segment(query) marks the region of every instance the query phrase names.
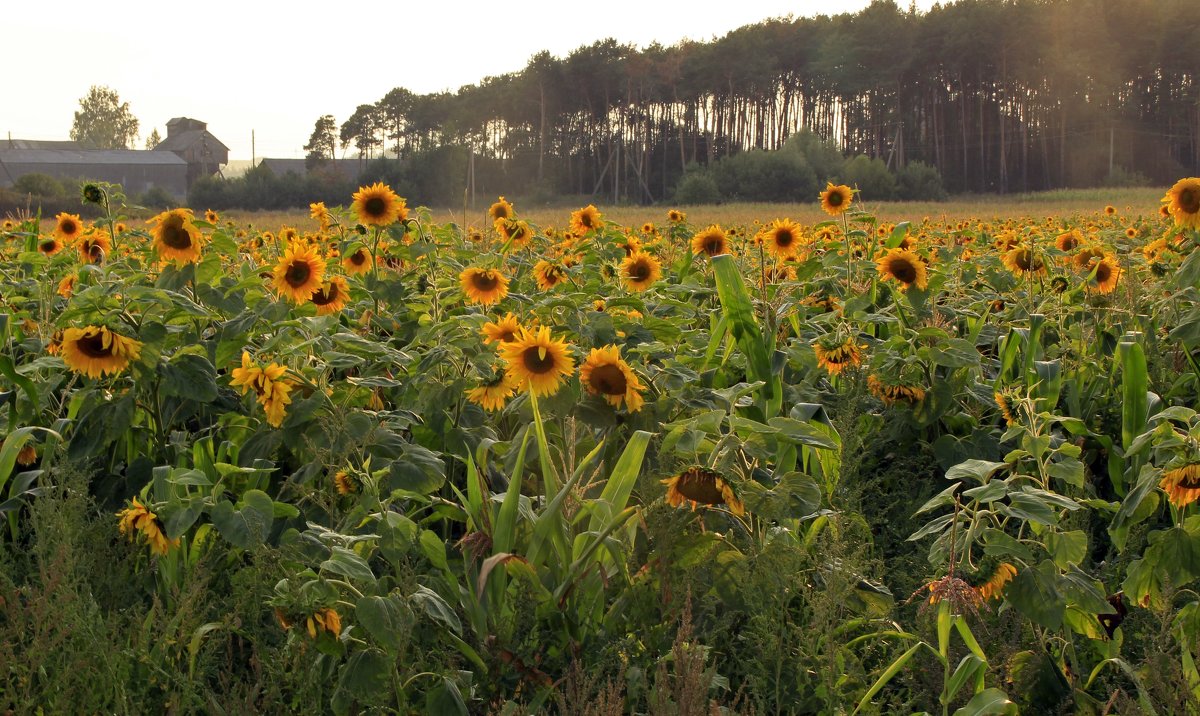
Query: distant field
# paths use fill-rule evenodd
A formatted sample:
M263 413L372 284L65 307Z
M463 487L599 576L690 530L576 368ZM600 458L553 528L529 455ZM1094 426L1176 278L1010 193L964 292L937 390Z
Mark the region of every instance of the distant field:
M953 220L973 218L998 218L1019 216L1084 215L1102 212L1107 205L1114 206L1123 217L1155 213L1166 187L1136 189L1078 189L1007 195L969 195L942 202L863 202L864 206L875 212L880 221L919 221L924 218ZM692 226L714 224L736 225L787 217L804 224L812 224L828 219L817 203L778 204L745 202L724 204L677 207L686 213L688 221ZM664 223L669 205L647 206L608 206L600 198L592 202L599 208L605 219L627 226L639 226L645 222ZM278 212L252 212L228 211L222 213L227 219L260 227L291 226L302 228L313 223L306 211ZM514 205L520 216L540 226L565 227L571 214L581 204L564 204L549 206L531 206L516 198ZM459 222L464 208L432 208L433 219L438 222ZM485 213L491 202L481 200L470 214L468 224L482 227L486 221Z

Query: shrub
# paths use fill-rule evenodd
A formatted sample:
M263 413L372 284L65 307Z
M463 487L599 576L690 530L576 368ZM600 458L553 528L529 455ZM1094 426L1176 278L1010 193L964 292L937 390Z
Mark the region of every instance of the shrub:
M925 201L943 201L948 197L940 174L936 168L921 162L912 162L907 165L898 173L897 178L899 184L897 197L904 200Z
M693 205L719 203L722 197L716 181L707 171L696 169L691 169L684 174L675 190L675 203L682 205Z
M726 198L753 201L784 202L817 197L818 189L816 175L801 154L792 152L752 150L725 158L717 162L712 171L721 195Z
M842 182L856 188L868 199L874 201L895 199L897 192L897 183L896 179L881 159L875 158L869 158L864 155L860 155L845 161L842 171Z
M40 173L30 173L20 177L13 183L13 189L20 193L43 197L60 197L67 194L63 184L53 177Z
M808 128L804 128L790 136L781 147L781 151L800 155L812 169L820 186L838 174L846 159L837 145Z

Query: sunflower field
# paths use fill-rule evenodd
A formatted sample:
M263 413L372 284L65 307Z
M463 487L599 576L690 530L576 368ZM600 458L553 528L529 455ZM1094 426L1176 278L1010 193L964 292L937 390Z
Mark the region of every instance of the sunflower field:
M589 204L554 227L534 224L502 196L471 225L436 222L382 184L363 187L337 209L318 204L293 227L256 227L181 208L137 219L116 186L87 184L83 195L100 219L17 217L4 222L0 331L0 711L7 713L858 714L1200 714L1200 412L1200 178L1181 179L1157 206L1072 215L893 222L866 210L856 190L830 184L819 198L829 219L808 226L775 215L741 225L691 225L683 210L658 211L640 226L615 225Z

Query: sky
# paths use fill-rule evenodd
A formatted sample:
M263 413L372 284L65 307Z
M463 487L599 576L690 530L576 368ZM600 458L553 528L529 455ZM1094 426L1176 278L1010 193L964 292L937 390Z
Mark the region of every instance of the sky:
M871 0L747 0L719 3L669 0L607 0L597 4L539 0L508 0L504 2L382 2L371 0L344 2L216 0L204 3L168 3L144 0L103 3L64 0L47 5L31 2L10 3L5 10L5 30L0 52L5 64L4 92L0 104L0 139L67 139L79 102L93 84L114 88L140 122L139 149L155 127L164 138L168 119L182 115L207 122L209 131L229 147L231 160L250 160L254 132L256 157L301 157L318 116L331 113L340 125L358 105L376 102L395 86L418 93L452 91L486 77L522 70L530 57L543 49L563 58L574 49L608 37L641 47L656 41L669 46L686 38L704 41L767 18L857 12ZM915 0L916 8L927 11L935 0ZM72 38L68 48L59 44L65 33Z

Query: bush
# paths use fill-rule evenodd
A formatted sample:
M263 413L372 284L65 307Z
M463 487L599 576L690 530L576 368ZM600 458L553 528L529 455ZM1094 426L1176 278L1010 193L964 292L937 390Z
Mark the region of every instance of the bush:
M864 155L860 155L845 161L842 171L842 182L858 189L866 199L871 201L890 200L896 198L897 192L897 183L896 179L881 159L875 158L869 158Z
M1126 188L1147 187L1152 185L1152 181L1144 174L1135 170L1130 170L1118 165L1113 170L1103 181L1103 187L1122 188Z
M721 199L721 193L714 178L706 171L692 168L684 174L676 188L674 200L678 205L694 205L719 203Z
M820 136L809 128L804 128L790 136L781 147L781 151L800 155L814 172L820 188L840 172L846 159L837 144Z
M162 188L157 186L149 189L136 197L135 202L139 205L148 209L159 210L166 210L178 206L179 202L174 196Z
M63 184L53 177L39 173L24 174L14 182L13 189L19 193L32 195L40 197L62 197L67 193Z
M722 159L715 164L712 171L721 195L726 198L750 201L789 202L816 198L818 191L816 175L801 154L792 152L752 150Z
M898 185L898 198L906 200L921 201L943 201L948 197L940 174L936 168L921 162L911 162L897 174Z

